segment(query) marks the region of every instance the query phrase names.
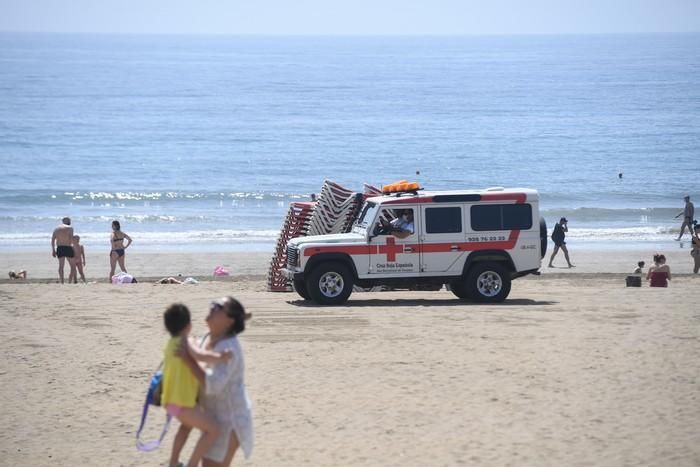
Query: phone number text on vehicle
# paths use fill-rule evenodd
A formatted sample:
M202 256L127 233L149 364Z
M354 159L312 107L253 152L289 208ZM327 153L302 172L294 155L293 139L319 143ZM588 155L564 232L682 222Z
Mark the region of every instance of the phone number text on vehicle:
M484 242L501 241L505 241L507 240L505 236L481 236L479 237L468 237L467 240L469 242Z

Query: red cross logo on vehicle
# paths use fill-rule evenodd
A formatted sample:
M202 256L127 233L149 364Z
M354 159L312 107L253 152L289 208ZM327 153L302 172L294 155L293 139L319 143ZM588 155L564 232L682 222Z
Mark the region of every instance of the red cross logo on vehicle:
M403 245L396 245L394 236L388 236L386 239L386 245L379 246L378 251L379 254L386 254L388 262L396 262L396 253L403 253L404 250Z

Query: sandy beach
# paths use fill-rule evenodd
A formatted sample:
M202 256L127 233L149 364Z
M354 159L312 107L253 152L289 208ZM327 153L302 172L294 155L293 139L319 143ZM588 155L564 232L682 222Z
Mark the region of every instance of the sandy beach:
M127 252L127 270L140 280L151 281L167 276L191 276L203 279L210 278L215 267L221 265L231 272L234 279L264 279L273 253L259 252L207 252L195 253L171 251L161 252L151 250L141 251L135 248ZM572 248L570 252L572 262L576 267L572 269L567 268L563 253L559 253L554 261L555 268L546 268L552 249L551 243L543 263L542 274L554 274L607 273L625 274L633 271L638 261L645 260L647 269L652 263L652 257L655 252L647 250L596 250ZM6 271L26 269L29 275L30 282L53 282L57 280L58 261L51 257L49 247L44 251L0 251L0 270L3 274L0 278L0 283L9 282ZM687 241L684 248L679 248L677 243L669 241L669 248L659 251L665 255L674 273L685 274L692 274L693 263ZM87 249L85 273L88 281L106 282L109 274L109 264L107 255L102 252L96 253ZM66 264L66 278L68 269Z
M460 303L448 292L391 292L354 294L345 307L321 308L300 301L295 293L266 293L264 275L268 257L264 254L240 254L225 261L213 256L131 255L129 264L138 277L153 277L180 272L205 276L214 263L228 265L236 274L225 281L208 281L192 286L137 284L118 287L103 283L72 286L52 283L54 261L47 257L2 253L2 262L25 265L33 272L28 283L0 283L1 344L0 393L6 403L0 435L0 457L6 465L165 465L174 429L160 450L146 455L136 451L134 438L149 376L160 360L165 335L160 318L167 303L182 301L193 309L195 334L202 335L207 304L214 297L233 293L255 316L241 338L247 361L247 387L255 408L256 446L252 458L244 462L240 452L235 465L574 465L579 466L663 465L688 466L700 464L700 412L698 376L700 368L699 277L689 275L685 250L667 256L676 275L669 289L624 288L624 274L637 260L637 252L571 254L577 270L545 269L544 275L517 280L505 304L490 306ZM157 410L151 413L151 436L158 430L163 415ZM87 261L97 269L98 259Z

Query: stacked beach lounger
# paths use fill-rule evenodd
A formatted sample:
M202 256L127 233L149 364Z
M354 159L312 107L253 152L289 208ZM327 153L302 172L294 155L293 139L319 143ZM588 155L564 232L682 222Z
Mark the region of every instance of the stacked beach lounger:
M362 194L351 191L333 182L326 180L318 197L318 201L313 211L307 230L306 235L322 235L348 232L352 225L362 204L363 198Z
M311 235L322 235L349 232L365 198L380 195L382 191L370 185L364 185L364 194L351 191L331 181L326 180L315 203L291 203L284 225L280 234L268 274L268 290L273 291L292 291L291 286L281 273L281 269L286 266L287 258L286 254L288 241L292 238Z
M287 260L287 244L289 240L296 237L303 236L308 225L315 202L293 202L290 205L284 224L278 237L275 250L268 273L268 290L272 291L281 292L291 291L291 287L286 278L281 273L281 269L286 266Z

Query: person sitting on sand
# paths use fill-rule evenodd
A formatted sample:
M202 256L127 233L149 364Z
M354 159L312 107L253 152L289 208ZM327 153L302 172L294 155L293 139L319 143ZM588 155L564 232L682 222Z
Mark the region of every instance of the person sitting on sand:
M649 268L646 279L650 282L650 287L668 287L668 281L671 280L671 274L670 267L664 263L666 263L666 257L662 254L655 254L653 257L654 265Z
M202 430L202 435L198 441L188 463L188 467L196 467L205 454L217 439L221 431L216 419L197 409L196 405L200 387L199 381L184 361L176 353L182 339L188 340L192 328L189 309L184 304L173 304L167 308L163 315L165 327L171 336L166 345L164 352L163 377L163 386L161 402L168 414L178 419L182 424L174 440L171 456L170 466L179 466L179 456L192 427ZM232 355L232 351L217 352L202 350L193 342L187 342L188 353L197 361L214 364L229 361Z
M643 267L645 266L645 262L644 261L640 261L637 263L637 267L634 271L633 274L642 274L643 272Z
M19 272L11 271L9 271L9 278L12 280L17 280L19 279L26 280L27 276L27 271L25 270L20 270Z

